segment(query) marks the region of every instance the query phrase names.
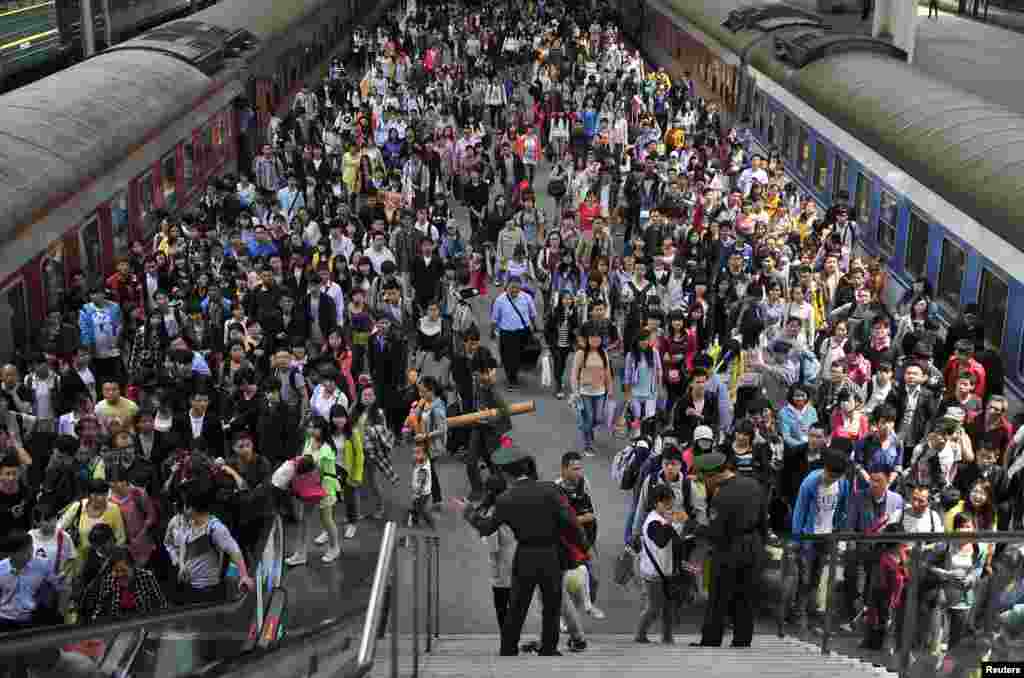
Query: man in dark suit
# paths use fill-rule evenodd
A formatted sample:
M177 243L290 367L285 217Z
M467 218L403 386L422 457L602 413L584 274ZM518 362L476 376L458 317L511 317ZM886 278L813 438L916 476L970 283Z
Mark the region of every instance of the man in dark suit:
M193 392L190 401L190 408L184 417L176 418L172 427L172 432L191 447L202 446L212 458L223 457L224 434L220 418L208 411L211 400L210 392L204 388L199 388Z
M895 430L905 449L909 454L924 438L930 424L935 418L938 412L938 403L932 390L925 386L926 373L919 362L909 362L904 368L904 383L893 389L887 397L887 401L895 410Z
M381 314L376 319L376 327L369 340L368 363L372 378L377 387L377 400L386 413L388 423L392 431L401 431L403 421L408 412L408 403L403 401L402 394L406 381L407 345L404 337L392 328L392 323L388 316Z
M726 615L731 612L734 624L732 648L750 647L754 628L755 608L760 596L760 565L768 529L766 497L759 482L753 478L737 476L734 468L727 466L725 456L719 453L707 453L695 459L695 467L708 485L710 525L705 526L695 525L696 535L709 539L712 545L712 583L700 641L692 645L704 647L721 647Z
M508 489L497 498L492 514L482 516L476 505L455 499L452 503L483 537L492 534L503 524L508 524L516 537L517 545L513 568L510 606L502 628L500 655L516 656L523 625L536 587L540 587L542 599L542 631L541 656L558 656L559 619L562 601L561 534L566 529L580 529L562 498L558 487L551 482L538 482L533 458L512 443L496 452L492 458L493 465L499 467L509 484ZM584 543L581 531L579 543Z

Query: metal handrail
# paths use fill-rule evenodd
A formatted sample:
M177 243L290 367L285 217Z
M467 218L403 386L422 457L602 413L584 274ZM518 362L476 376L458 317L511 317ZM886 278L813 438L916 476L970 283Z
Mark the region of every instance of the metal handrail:
M942 532L917 532L881 534L866 534L849 531L839 531L826 534L807 534L783 539L783 549L780 577L780 597L777 620L779 637L785 636L784 623L790 598L786 590L788 565L794 556L793 548L806 543L824 543L826 547L826 607L821 639L821 651L824 656L831 652L833 604L837 555L837 545L841 542L848 542L872 544L889 544L904 543L913 544L910 565L910 575L904 601L904 620L899 648L899 673L902 678L907 678L911 672L911 647L916 636L917 615L907 612L918 608L919 587L924 557L924 545L930 543L967 543L1024 544L1024 531L946 533ZM1000 587L994 585L989 587L989 597L986 610L990 620L995 613L994 601Z
M372 667L376 651L377 629L380 623L384 608L384 595L387 585L386 578L390 573L396 542L397 524L393 522L388 522L385 527L373 580L357 661L360 670L368 670Z
M145 615L134 616L125 620L87 625L79 625L68 627L52 627L15 632L4 635L0 644L0 657L7 657L70 644L105 636L151 628L156 625L163 625L239 611L247 600L250 593L246 593L232 601L191 606Z
M402 597L399 593L401 581L399 564L395 556L399 537L412 537L413 565L412 590L413 610L412 620L413 660L412 677L418 678L420 658L420 542L427 544L426 553L427 563L426 653L432 652L434 639L439 637L439 607L440 539L435 531L399 527L394 521L385 525L357 656L349 678L361 678L369 673L376 661L377 642L382 633L382 624L390 623L391 642L390 646L391 678L398 678L399 601Z

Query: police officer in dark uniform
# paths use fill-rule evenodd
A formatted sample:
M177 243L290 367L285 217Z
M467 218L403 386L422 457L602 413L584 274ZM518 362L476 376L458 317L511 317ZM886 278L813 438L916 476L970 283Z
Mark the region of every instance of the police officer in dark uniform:
M732 647L749 647L752 639L756 604L759 592L761 559L768 530L766 498L760 483L752 478L737 477L734 468L726 466L726 457L720 453L711 453L698 456L694 463L709 489L709 526L694 526L694 533L709 540L712 545L712 578L701 641L692 645L704 647L721 647L726 615L732 616L734 626Z
M536 586L540 588L542 600L542 635L539 656L558 656L559 623L562 601L561 532L568 528L580 529L562 500L558 487L550 482L540 482L537 477L535 459L506 439L492 457L492 464L500 469L508 484L508 489L498 497L491 516L480 515L476 505L453 499L453 505L463 512L465 518L483 537L494 533L502 523L509 525L517 540L517 548L513 566L510 606L502 629L500 655L516 656L522 629Z

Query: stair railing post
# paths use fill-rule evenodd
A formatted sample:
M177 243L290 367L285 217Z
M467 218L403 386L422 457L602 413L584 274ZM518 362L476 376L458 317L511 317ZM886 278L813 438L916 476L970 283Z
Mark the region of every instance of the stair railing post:
M420 601L420 544L422 537L415 535L412 539L413 546L412 571L413 586L412 591L412 628L413 662L412 677L419 678L419 661Z
M433 589L436 584L433 579L433 551L429 536L425 544L426 572L426 601L427 605L426 616L426 653L431 653L433 644Z
M391 630L391 678L399 678L399 630L400 624L399 620L400 576L400 567L396 546L396 550L391 559L392 576L390 604Z
M828 655L830 651L832 629L835 576L837 544L836 540L826 537L827 541L827 555L826 566L828 570L826 584L826 606L821 651L823 655Z
M908 583L904 604L902 634L900 646L899 671L901 678L908 678L911 669L910 664L910 659L913 642L916 635L919 583L922 569L923 557L923 542L917 541L914 545L911 555L910 579Z
M434 591L435 599L434 609L435 617L434 628L435 638L439 638L440 618L440 537L432 537L434 552L434 563L435 573L434 571L435 585Z

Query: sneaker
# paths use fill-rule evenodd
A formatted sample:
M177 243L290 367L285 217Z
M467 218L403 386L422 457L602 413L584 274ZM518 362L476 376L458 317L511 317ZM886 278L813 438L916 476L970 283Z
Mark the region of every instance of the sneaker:
M592 458L596 456L596 454L593 449L592 447L586 447L583 453L584 457Z
M586 612L593 618L598 620L602 620L606 618L605 614L599 607L593 606Z
M344 533L344 539L352 539L356 536L357 528L358 527L354 524L351 523L346 526Z
M286 565L294 567L304 565L307 563L307 559L306 555L298 552L294 553L285 560Z
M332 563L340 557L341 553L341 548L336 548L334 549L330 549L321 557L322 563Z
M564 619L563 618L560 622L560 632L563 633L567 633L568 631L568 627Z
M563 391L559 391L555 394L556 399L560 400L564 399L565 395Z
M377 520L383 520L385 517L385 513L384 509L378 509L371 515L372 519Z
M322 531L314 540L315 545L321 546L327 543L329 538L327 531Z
M570 638L568 642L568 649L572 652L581 652L587 649L587 644L585 640L581 638Z
M634 642L641 644L649 644L650 642L649 638L646 636L637 636L634 638Z

